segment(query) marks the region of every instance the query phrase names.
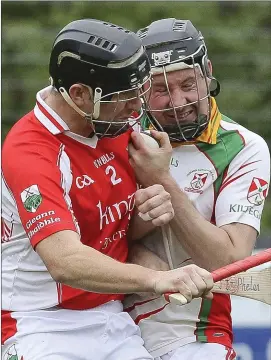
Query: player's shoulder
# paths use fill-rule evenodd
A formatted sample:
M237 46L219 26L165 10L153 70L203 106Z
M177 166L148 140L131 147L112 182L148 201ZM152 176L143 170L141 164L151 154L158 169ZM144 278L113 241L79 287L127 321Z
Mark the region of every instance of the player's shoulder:
M16 122L8 133L3 143L3 155L4 157L8 151L8 154L15 154L19 156L25 152L29 153L31 149L39 152L43 148L54 149L54 147L57 147L59 142L56 137L51 133L39 122L35 116L34 111L31 111Z
M31 169L44 166L48 167L51 164L56 164L56 160L58 155L61 143L57 137L49 132L36 118L33 111L23 117L12 127L3 143L2 154L2 167L4 174L6 173L13 172L14 167L24 169L27 167L31 167Z
M254 148L269 150L266 141L258 134L250 130L236 122L223 114L222 117L219 128L218 133L219 138L223 140L224 137L229 137L232 143L233 143L239 140L240 143L242 143L242 148L250 148L256 149Z

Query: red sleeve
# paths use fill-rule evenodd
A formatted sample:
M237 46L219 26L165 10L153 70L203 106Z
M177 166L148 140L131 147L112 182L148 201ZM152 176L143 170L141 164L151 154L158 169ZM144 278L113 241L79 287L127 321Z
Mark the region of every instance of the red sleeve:
M72 176L69 159L64 150L64 147L57 144L33 142L29 142L25 141L13 142L6 143L3 149L2 158L2 164L4 180L16 204L21 222L32 245L34 247L43 239L61 230L71 230L76 231L69 193L72 181Z

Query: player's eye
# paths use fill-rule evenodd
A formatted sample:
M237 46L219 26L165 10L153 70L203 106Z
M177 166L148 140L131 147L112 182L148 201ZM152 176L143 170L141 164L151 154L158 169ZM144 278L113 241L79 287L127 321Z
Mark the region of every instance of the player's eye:
M195 81L192 81L188 82L182 85L182 89L186 91L188 91L192 90L196 88L196 83Z
M155 87L155 92L158 93L162 93L167 92L167 88L165 87L157 87L156 89Z

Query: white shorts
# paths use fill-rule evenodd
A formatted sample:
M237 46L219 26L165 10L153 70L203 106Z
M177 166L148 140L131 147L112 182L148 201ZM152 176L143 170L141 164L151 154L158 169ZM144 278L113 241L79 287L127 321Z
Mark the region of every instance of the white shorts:
M13 355L18 356L13 359L24 360L126 360L154 360L144 347L139 328L127 313L123 312L122 304L118 301L113 301L92 309L80 311L55 308L29 312L14 312L10 315L17 320L17 332L13 336L6 340L2 348L2 360L10 359Z
M155 360L236 360L236 354L234 350L223 345L218 344L214 343L203 343L195 342L180 347L162 356L155 358Z

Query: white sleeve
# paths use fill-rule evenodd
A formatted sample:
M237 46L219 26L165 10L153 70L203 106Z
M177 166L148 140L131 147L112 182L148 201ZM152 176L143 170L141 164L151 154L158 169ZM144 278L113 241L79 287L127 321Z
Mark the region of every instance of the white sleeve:
M223 180L218 195L215 206L215 213L216 225L219 227L223 225L236 222L246 224L251 226L260 232L260 222L264 204L264 201L267 196L268 190L268 185L270 178L270 154L266 142L259 136L253 133L253 137L230 163L224 175Z

